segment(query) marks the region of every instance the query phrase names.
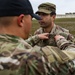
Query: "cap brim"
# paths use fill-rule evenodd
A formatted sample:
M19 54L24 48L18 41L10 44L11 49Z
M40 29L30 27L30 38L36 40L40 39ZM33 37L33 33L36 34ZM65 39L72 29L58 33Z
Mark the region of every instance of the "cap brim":
M36 14L41 13L50 14L51 12L51 11L44 9L39 9L36 13Z
M39 20L43 19L38 15L36 14L32 14L31 16L36 19Z

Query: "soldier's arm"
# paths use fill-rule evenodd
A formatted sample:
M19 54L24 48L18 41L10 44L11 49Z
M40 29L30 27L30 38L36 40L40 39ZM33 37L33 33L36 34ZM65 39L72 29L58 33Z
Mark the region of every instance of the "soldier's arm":
M70 42L75 42L75 39L73 35L69 33L67 39L68 40L72 41Z
M42 32L42 28L37 29L34 33L34 35L39 34L43 33Z
M58 32L60 36L61 35L67 39L68 41L73 42L74 42L74 36L69 32L70 31L66 29L59 26L57 26L58 29L56 30L58 31L57 34Z
M24 40L32 46L34 46L38 41L39 43L40 39L37 35L29 37L27 40Z
M68 41L73 42L74 42L74 36L68 32L67 33L65 32L58 34L66 38Z
M72 48L75 48L75 46L73 42L66 40L63 36L57 35L56 34L55 38L57 45L60 49L64 50L70 48L68 49Z
M25 41L31 45L34 46L41 40L48 39L48 37L49 33L43 33L41 34L35 35L31 37L26 40Z

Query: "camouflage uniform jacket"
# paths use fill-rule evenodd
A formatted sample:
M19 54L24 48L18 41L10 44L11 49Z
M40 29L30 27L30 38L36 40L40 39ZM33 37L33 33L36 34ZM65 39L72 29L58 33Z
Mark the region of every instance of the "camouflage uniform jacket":
M32 46L35 46L41 39L37 36L39 35L35 35L30 37L26 40L25 41Z
M37 46L31 47L31 45L30 45L22 39L18 37L10 35L0 35L0 75L75 75L74 72L75 72L73 67L73 63L71 63L71 60L68 65L68 61L67 61L61 65L64 65L60 67L60 61L59 63L55 55L50 51L51 50L53 49L50 47L50 50L45 49L44 47L44 49Z
M49 40L40 40L37 44L40 46L44 46L48 45L53 46L57 46L54 39L54 35L59 34L63 36L68 40L72 42L73 42L74 38L69 32L70 31L66 29L54 24L54 26L50 33ZM34 34L39 34L44 33L44 32L43 28L38 28L40 29L36 30Z

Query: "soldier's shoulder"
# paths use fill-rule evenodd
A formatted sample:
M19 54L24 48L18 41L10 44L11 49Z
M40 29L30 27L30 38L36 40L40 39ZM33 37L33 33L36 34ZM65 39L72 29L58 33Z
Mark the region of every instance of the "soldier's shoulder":
M35 34L39 34L43 32L43 30L44 29L40 28L38 29L33 33Z
M27 47L29 47L28 43L24 42L26 41L18 37L10 35L0 35L0 51L5 51L9 52L7 51L11 52L13 49L13 51L17 49L22 50L26 48ZM26 47L25 48L25 46L26 46Z
M57 28L59 32L60 31L64 32L69 33L69 30L58 25L56 25L56 30Z

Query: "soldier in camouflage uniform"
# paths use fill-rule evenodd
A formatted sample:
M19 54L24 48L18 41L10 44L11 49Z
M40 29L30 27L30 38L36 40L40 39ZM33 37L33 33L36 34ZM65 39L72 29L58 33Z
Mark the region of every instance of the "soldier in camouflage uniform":
M31 25L31 21L32 17L34 17L38 19L40 19L41 18L33 14L33 11L30 3L29 0L0 0L0 75L75 75L75 71L74 62L71 61L74 60L75 56L73 56L75 51L60 50L56 48L49 46L43 48L41 47L36 46L32 47L29 43L29 39L25 41L24 39L27 39L30 31ZM58 47L62 47L63 45L64 49L67 49L69 46L70 48L71 49L75 49L73 44L72 44L66 40L67 39L61 37L57 38L59 36L56 36L54 37ZM38 35L31 37L32 41L32 42L37 43L33 41L39 40L40 37ZM69 54L68 51L69 51L71 53ZM47 39L47 36L45 33L46 37ZM71 55L71 59L70 56L68 56ZM61 43L62 42L64 43Z
M40 28L36 30L34 34L39 34L48 32L50 35L50 36L49 40L42 40L38 42L39 47L40 46L44 46L48 45L52 46L56 46L55 39L54 41L53 35L59 34L63 36L68 40L72 42L73 42L74 38L69 32L70 31L66 29L59 26L54 23L54 22L56 15L56 5L48 2L47 3L43 3L38 6L38 11L35 13L38 14L42 19L43 20L39 20Z

